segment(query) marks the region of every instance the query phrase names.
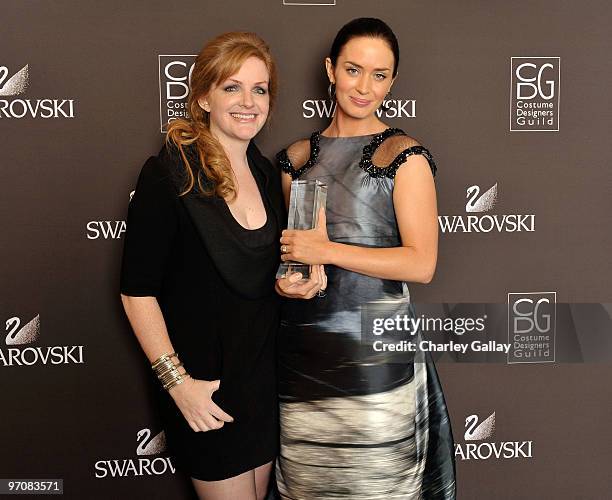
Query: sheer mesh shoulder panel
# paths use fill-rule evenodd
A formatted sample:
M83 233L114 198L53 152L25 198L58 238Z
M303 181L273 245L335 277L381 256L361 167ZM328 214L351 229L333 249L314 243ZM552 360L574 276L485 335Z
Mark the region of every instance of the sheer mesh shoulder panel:
M310 154L311 150L309 140L305 139L296 142L291 145L287 148L287 154L288 158L292 165L295 170L302 168L307 162L310 158Z
M318 145L318 133L315 132L310 139L299 140L277 154L277 159L283 171L291 175L293 179L299 178L302 174L316 163L319 148Z
M411 137L406 135L396 135L388 138L377 148L372 157L372 163L379 168L387 168L397 156L403 151L413 146L417 146L421 145L418 141Z
M371 161L372 166L371 170L373 175L379 176L394 177L398 168L404 163L409 156L417 154L424 156L427 160L434 176L437 169L432 156L427 149L420 144L417 140L404 134L387 137L374 152Z

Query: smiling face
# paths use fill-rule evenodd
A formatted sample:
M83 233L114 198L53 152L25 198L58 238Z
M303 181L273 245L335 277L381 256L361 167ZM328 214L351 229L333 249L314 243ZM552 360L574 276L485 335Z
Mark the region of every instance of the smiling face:
M326 59L326 70L331 83L335 83L337 105L341 112L353 118L360 119L371 117L378 108L389 91L393 82L394 54L385 40L379 38L365 37L357 37L349 40L343 47L334 66L329 58Z
M266 64L257 57L249 57L242 65L238 71L217 85L205 96L197 100L200 107L209 113L210 130L221 142L230 141L249 141L259 132L265 123L268 116L270 104L269 85L270 76Z

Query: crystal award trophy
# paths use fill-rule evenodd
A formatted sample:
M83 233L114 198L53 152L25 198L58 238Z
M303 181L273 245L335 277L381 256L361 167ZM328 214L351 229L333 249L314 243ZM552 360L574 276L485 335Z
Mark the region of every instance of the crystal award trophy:
M319 213L321 207L325 209L327 193L327 185L318 180L293 180L291 186L288 216L288 225L287 229L300 230L307 230L314 229L317 225ZM276 275L277 279L296 272L300 272L305 280L310 277L310 265L292 261L286 261L281 263Z

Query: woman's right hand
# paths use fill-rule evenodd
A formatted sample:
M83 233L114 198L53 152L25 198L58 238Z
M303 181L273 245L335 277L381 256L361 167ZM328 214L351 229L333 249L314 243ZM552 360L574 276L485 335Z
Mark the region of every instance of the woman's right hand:
M219 429L223 426L225 422L234 422L233 418L222 410L212 399L212 395L220 386L220 380L209 381L187 378L184 382L173 387L169 392L176 404L187 421L192 430L196 432L202 432Z

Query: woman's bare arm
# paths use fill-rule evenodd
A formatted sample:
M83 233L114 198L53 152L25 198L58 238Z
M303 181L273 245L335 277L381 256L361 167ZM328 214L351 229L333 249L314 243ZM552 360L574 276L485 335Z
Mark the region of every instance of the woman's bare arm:
M152 363L165 353L170 353L174 352L172 344L169 338L165 322L156 297L139 297L129 296L121 294L121 298L124 309L134 332L145 354L151 363Z
M221 428L225 422L232 422L233 418L212 401L212 395L220 386L220 380L207 381L188 378L186 381L171 388L169 392L183 415L192 429L196 432L212 430ZM174 352L168 333L166 324L157 299L151 296L141 297L129 296L121 294L121 299L127 316L134 332L142 348L150 362L157 360L162 354ZM185 373L184 367L180 367L179 372Z

